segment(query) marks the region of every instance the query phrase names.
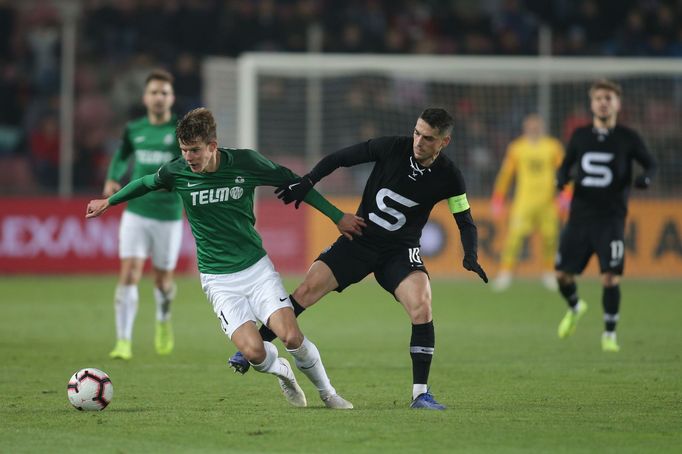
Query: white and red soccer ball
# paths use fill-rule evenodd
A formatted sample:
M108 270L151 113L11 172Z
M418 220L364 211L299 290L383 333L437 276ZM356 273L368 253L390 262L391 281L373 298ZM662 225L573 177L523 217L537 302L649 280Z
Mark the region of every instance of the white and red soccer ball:
M84 368L73 374L68 383L67 388L67 393L70 403L77 409L83 411L96 411L103 410L111 401L113 397L113 386L109 377L105 372L95 368Z

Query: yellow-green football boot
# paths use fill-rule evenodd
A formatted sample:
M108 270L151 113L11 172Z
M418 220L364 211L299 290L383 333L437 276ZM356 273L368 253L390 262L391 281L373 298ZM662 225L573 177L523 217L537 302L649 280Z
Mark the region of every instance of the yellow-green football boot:
M602 336L601 341L602 351L607 352L620 352L620 347L617 342L615 333L608 333L604 332Z
M174 339L172 325L170 320L156 322L155 339L155 346L156 350L159 355L168 355L173 351L174 345Z
M561 321L558 327L557 334L558 332L558 337L562 339L571 336L575 332L578 322L583 315L586 311L588 307L586 303L580 298L576 306L576 310L569 309L566 314Z
M116 359L129 360L132 358L132 342L129 340L118 339L116 343L115 347L109 354L110 358Z

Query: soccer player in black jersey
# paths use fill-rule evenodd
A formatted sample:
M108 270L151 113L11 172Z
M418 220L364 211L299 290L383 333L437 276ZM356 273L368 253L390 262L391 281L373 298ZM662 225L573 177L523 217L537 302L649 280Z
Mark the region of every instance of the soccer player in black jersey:
M578 297L575 276L584 270L592 254L598 255L603 289L602 303L604 314L605 330L602 336L602 350L608 352L618 352L620 348L616 340L615 330L619 316L620 294L619 282L624 268L624 231L628 197L632 180L632 165L634 160L642 166L643 172L634 179L634 187L645 190L650 184L656 168L656 162L637 133L630 128L617 124L617 117L621 104L621 86L609 80L599 80L592 85L589 91L593 121L591 125L576 129L570 139L564 160L557 173L557 185L560 190L572 179L575 185L568 221L562 233L555 266L560 292L570 307L558 326L559 338L566 338L574 333L578 321L587 309L586 303Z
M412 323L410 348L413 370L413 390L411 407L441 410L445 407L434 400L427 384L435 342L431 305L431 290L427 271L420 255L420 236L433 206L446 198L460 231L464 252L463 266L488 281L486 274L477 261L477 232L466 197L464 180L461 171L441 151L450 143L453 120L449 113L440 108L429 108L424 111L417 121L412 137L393 136L374 139L342 149L324 158L306 175L277 189L280 199L297 207L316 183L339 167L348 167L367 162L374 162L374 168L366 184L357 215L367 222L362 234L351 240L341 237L312 264L304 280L292 294L291 299L297 315L333 290L341 291L372 273L380 285L402 304ZM229 360L237 372L245 373L239 352ZM274 336L263 326L260 333L266 340Z

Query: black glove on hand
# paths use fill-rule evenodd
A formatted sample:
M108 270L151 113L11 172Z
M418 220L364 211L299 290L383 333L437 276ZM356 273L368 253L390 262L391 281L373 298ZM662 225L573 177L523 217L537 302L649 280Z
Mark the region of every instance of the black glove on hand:
M304 199L313 186L311 179L306 175L302 177L279 186L275 191L278 198L284 202L284 204L289 204L295 201L295 207L297 210Z
M651 183L651 178L646 175L643 174L636 177L634 181L634 186L639 189L645 189L649 187Z
M477 261L477 257L469 256L465 255L463 262L463 267L467 270L477 273L480 278L486 283L488 283L488 278L485 272Z

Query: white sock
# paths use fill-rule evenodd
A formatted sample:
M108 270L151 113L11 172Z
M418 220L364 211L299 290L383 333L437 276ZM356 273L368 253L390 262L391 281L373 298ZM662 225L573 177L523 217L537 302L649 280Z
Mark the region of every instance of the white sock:
M173 300L175 296L176 290L174 283L173 286L166 292L156 287L154 289L154 296L156 303L156 320L162 322L170 320L171 316L170 307Z
M284 378L290 379L293 373L278 360L278 349L270 342L264 341L266 356L262 363L256 364L251 363L254 369L259 372L272 374Z
M304 340L299 348L292 350L286 349L294 357L296 365L310 380L316 387L322 398L336 394L336 390L332 386L323 365L318 349L314 344L304 337Z
M138 287L135 285L120 285L116 286L114 303L115 307L115 317L116 323L117 339L130 341L132 338L133 327L138 307L138 298L139 300Z
M427 384L413 384L413 390L412 394L413 396L413 400L417 398L420 395L427 392L428 388Z

